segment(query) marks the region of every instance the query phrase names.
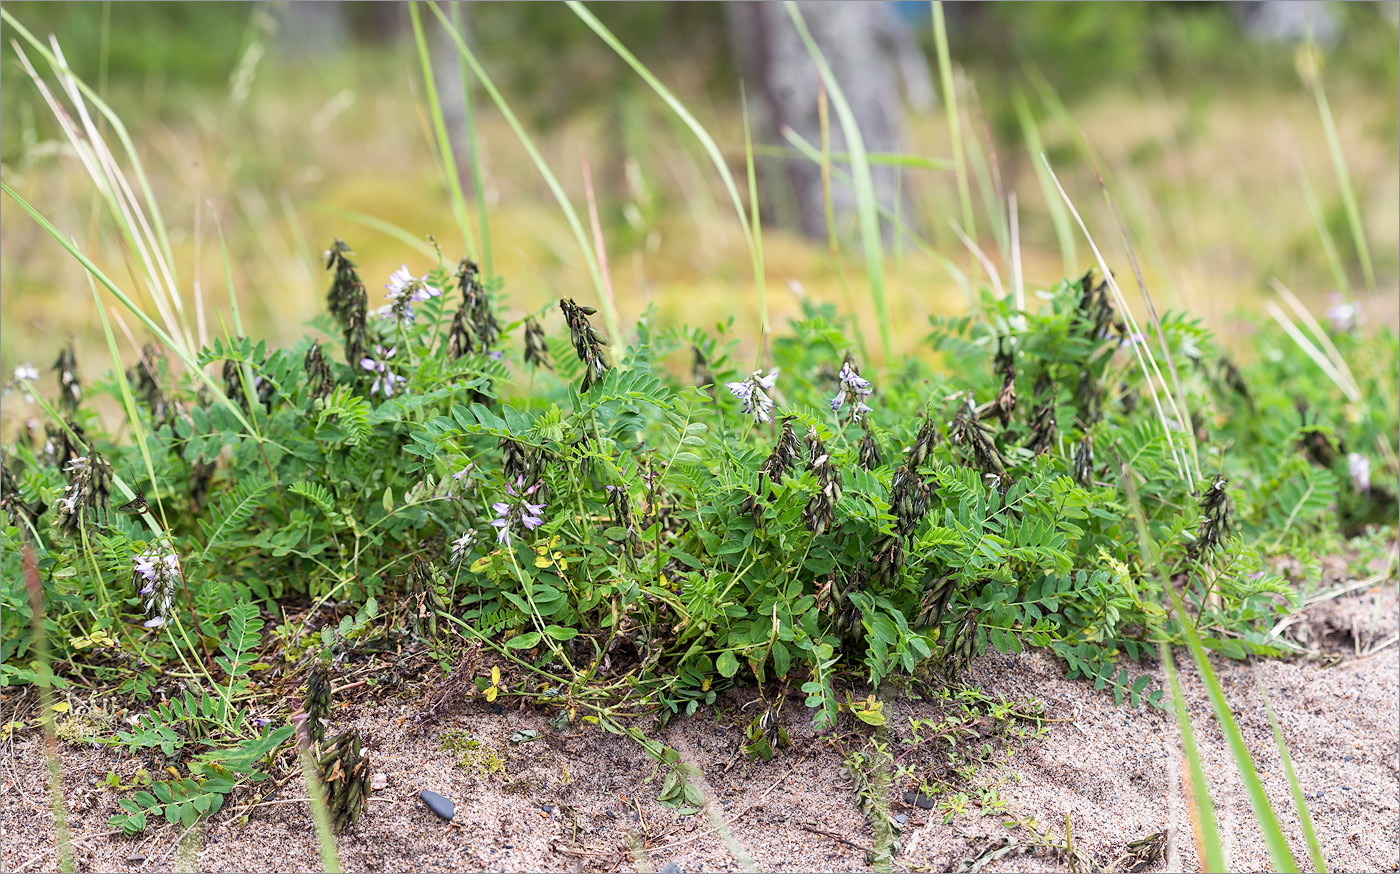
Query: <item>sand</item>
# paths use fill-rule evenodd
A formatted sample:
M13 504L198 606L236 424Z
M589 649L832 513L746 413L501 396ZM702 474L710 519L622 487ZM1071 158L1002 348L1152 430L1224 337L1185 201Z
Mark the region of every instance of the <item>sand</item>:
M474 698L421 735L414 728L419 695L403 701L391 695L338 709L336 727L359 730L387 783L360 821L338 838L346 871L545 871L740 871L743 858L765 871L864 871L872 836L842 769L841 749L860 746L862 727L846 714L833 739L815 736L799 696L782 713L794 745L766 764L739 758L741 708L758 696L750 687L722 697L726 719L702 711L653 734L703 771L710 811L685 818L655 802L664 774L634 741L575 724L556 734L540 712L511 710L498 714ZM966 813L948 823L900 800L908 785L891 785L891 812L907 817L894 870L986 870L1070 870L1065 853L1013 851L994 859L990 851L1031 835L1028 827L1006 828L1009 819L1031 824L1063 844L1067 818L1077 859L1099 870L1121 861L1127 843L1168 828L1166 855L1144 870L1196 870L1195 850L1180 798L1182 783L1173 717L1150 707L1115 706L1111 694L1065 678L1060 663L1043 653L989 654L973 662L965 680L993 696L1044 701L1044 735L1002 743L982 782L997 785L1001 808L978 806L975 790ZM1306 637L1323 653L1316 659L1213 662L1294 851L1305 866L1306 850L1255 679L1262 683L1279 718L1332 871L1395 871L1400 860L1400 682L1396 587L1388 583L1347 594L1308 610L1289 633ZM107 749L65 743L60 754L79 871L317 871L322 867L302 784L288 761L282 766L287 782L243 818L230 815L251 799L240 791L217 818L188 832L160 821L136 839L114 834L108 823L120 795L97 787L109 769L127 776L142 762ZM17 731L4 743L0 867L7 871L54 870L57 866L40 733ZM1196 670L1187 663L1182 670L1186 698L1235 871L1273 869ZM891 697L887 707L895 754L906 750L909 717L934 715L936 704ZM451 824L438 820L416 797L420 788L436 790L458 804ZM11 694L3 719L23 718L31 696ZM512 744L512 733L531 728L551 738ZM904 762L928 765L916 750Z

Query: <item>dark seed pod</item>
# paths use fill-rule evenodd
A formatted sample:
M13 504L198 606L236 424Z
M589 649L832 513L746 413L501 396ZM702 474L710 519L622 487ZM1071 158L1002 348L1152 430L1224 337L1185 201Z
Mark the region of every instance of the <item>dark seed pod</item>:
M542 328L534 318L526 318L524 330L524 360L527 365L538 368L553 369L550 355Z
M970 459L983 473L1005 477L1005 469L1000 453L995 445L991 429L980 421L970 398L961 407L956 415L950 428L950 436L951 442L964 448Z
M494 348L499 336L500 328L492 309L489 295L481 285L478 265L468 259L462 259L456 275L463 302L454 317L449 340L449 356L456 359L474 351L486 353ZM527 327L527 349L529 340Z
M317 342L313 342L304 359L304 368L308 378L308 389L312 398L321 399L327 396L333 390L335 383L329 365L324 356L321 345Z
M92 450L89 455L76 457L63 468L68 481L63 496L57 500L58 514L56 524L60 531L66 534L75 533L84 522L94 520L97 509L107 505L112 471L110 466L98 451Z
M334 831L338 834L347 827L354 824L367 806L369 791L370 762L367 756L362 754L360 737L348 731L334 740L319 762L319 768L323 794Z
M170 402L161 388L158 374L160 362L164 357L159 348L153 344L148 343L143 346L140 359L133 367L127 370L126 375L134 396L142 402L151 413L153 422L160 424L167 424L173 421L176 410L176 406Z
M69 416L75 414L83 398L83 393L78 375L75 349L71 339L61 352L52 369L58 373L60 405Z
M879 443L870 426L868 418L862 418L862 424L864 433L858 447L857 455L860 466L867 470L873 470L884 464Z
M319 662L313 667L307 682L307 691L304 703L305 720L304 729L307 739L312 742L320 742L324 737L325 725L330 713L331 703L331 684L328 668Z
M1094 451L1092 436L1086 433L1078 443L1073 454L1073 478L1082 485L1089 486L1092 480L1094 471Z
M71 419L65 419L65 427L45 426L46 440L43 450L44 457L60 469L65 469L73 459L82 456L85 451L83 447L85 436L83 429Z
M1032 419L1029 437L1025 446L1037 455L1046 451L1054 445L1058 434L1055 413L1055 405L1054 386L1047 374L1042 373L1037 381L1035 392L1037 403Z
M940 622L947 605L956 589L956 582L951 574L936 575L936 571L930 570L923 581L924 589L919 610L912 624L916 628L922 629L936 627Z
M9 521L19 529L24 537L28 539L40 516L47 510L47 506L43 501L36 498L33 503L25 502L19 488L19 483L4 459L0 459L0 507Z
M752 515L756 522L761 518L765 500L773 498L772 485L780 482L796 463L801 451L801 444L795 434L793 417L789 416L782 419L782 428L774 448L759 470L759 480L757 490L745 501L744 510Z
M980 611L970 608L957 620L941 650L940 657L946 677L951 680L965 669L976 654L976 635Z
M538 452L532 448L508 437L504 437L498 442L502 452L502 468L506 481L510 483L522 481L526 484L534 483L539 479L541 472L541 465Z
M1087 428L1091 427L1101 419L1103 392L1101 383L1087 367L1082 373L1076 387L1075 400L1078 411L1078 417L1081 427Z
M883 536L874 546L871 578L888 586L897 582L905 564L904 538L898 534Z
M821 534L831 526L835 517L835 508L842 496L841 477L824 443L812 427L806 437L808 449L808 468L817 479L818 491L810 499L803 513L804 522L809 530L815 534Z
M924 464L940 437L937 427L932 418L926 418L915 438L914 443L909 451L906 466L911 470L916 470Z
M435 641L438 637L437 617L439 612L447 610L447 592L445 580L442 574L432 563L422 559L416 559L406 579L408 606L406 621L410 634L421 641Z
M356 373L361 373L360 360L365 357L367 321L367 295L354 263L350 258L352 251L345 243L337 238L325 255L327 269L334 270L334 277L328 295L328 310L342 328L346 361Z
M995 363L996 371L1003 376L1003 384L998 394L992 403L992 409L1004 428L1010 424L1016 405L1017 400L1015 387L1016 375L1014 344L1014 339L1009 343L999 340Z
M1198 558L1218 548L1223 537L1227 535L1231 526L1231 506L1227 493L1228 478L1217 475L1201 501L1203 517L1198 530L1196 540L1189 546L1188 553L1193 557Z
M571 299L560 299L559 305L570 330L572 344L580 360L584 365L584 374L581 390L586 392L610 369L611 364L606 348L606 342L588 322L587 316L592 315L597 311L592 308L579 306Z
M900 537L912 537L926 513L931 494L931 485L910 466L906 465L895 472L890 493L890 513L896 518L895 527Z

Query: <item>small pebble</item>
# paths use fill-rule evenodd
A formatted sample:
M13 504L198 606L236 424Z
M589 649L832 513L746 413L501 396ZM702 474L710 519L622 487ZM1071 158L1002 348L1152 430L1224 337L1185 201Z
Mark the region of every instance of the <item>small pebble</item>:
M491 706L493 713L498 714L503 713L503 708L501 704L497 702L492 702Z
M905 824L907 820L907 816L903 814L897 814L894 819L901 826Z
M144 863L147 857L145 853L139 852L134 852L126 858L126 863L133 865L140 865Z
M382 772L371 775L370 787L372 791L383 791L387 786L387 774Z
M452 801L437 793L424 789L420 794L420 799L438 816L445 821L449 821L453 818L455 811L455 805Z
M930 797L921 793L911 792L905 792L903 798L904 802L922 809L932 809L935 805L934 800Z
M545 803L547 804L541 804L541 808L543 812L548 813L552 813L554 809L552 805Z
M676 862L671 861L659 870L658 874L683 874L683 870L678 866Z

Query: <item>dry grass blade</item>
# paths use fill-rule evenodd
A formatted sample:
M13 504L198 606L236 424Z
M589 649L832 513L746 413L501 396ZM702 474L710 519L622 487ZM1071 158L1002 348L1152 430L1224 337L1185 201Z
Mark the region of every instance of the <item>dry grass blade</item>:
M1195 483L1200 477L1173 436L1173 432L1189 434L1190 426L1176 405L1175 401L1165 382L1150 350L1144 356L1144 343L1132 342L1131 347L1142 371L1179 474L1185 479L1189 490L1195 492ZM1094 254L1101 272L1132 335L1139 336L1143 334L1105 260L1089 232L1086 225L1055 174L1043 153L1041 159L1063 201L1082 231ZM1169 421L1159 396L1165 393L1175 421ZM1157 390L1160 382L1163 392Z

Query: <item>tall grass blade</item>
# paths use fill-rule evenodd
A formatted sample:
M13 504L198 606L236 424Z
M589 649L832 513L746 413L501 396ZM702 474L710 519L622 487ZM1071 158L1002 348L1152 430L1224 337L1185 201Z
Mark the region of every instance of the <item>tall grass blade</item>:
M1159 653L1168 681L1173 703L1173 708L1180 734L1183 754L1188 764L1191 794L1187 799L1188 807L1198 859L1203 860L1202 871L1223 872L1228 870L1221 836L1192 727L1178 675L1169 645L1159 644Z
M851 155L850 170L871 295L876 315L885 362L893 364L893 344L886 290L881 239L875 193L861 133L848 103L826 60L813 39L797 7L789 1L785 3L788 12L817 67L846 140Z
M969 233L975 235L975 224L963 147L957 92L954 85L942 2L936 0L932 4L932 13L934 36L946 115L955 168L963 225Z
M615 307L607 297L599 267L591 244L575 209L556 177L504 97L459 33L452 28L450 20L432 0L427 4L447 30L461 57L470 66L472 73L481 84L510 126L546 183L564 215L586 264L603 313L608 333L619 342L623 336Z
M1251 803L1256 822L1263 836L1275 870L1281 872L1295 872L1299 870L1269 799L1265 792L1249 751L1193 622L1170 575L1163 566L1161 556L1149 530L1138 496L1132 470L1123 463L1124 489L1134 516L1143 560L1156 574L1164 595L1163 608L1172 608L1211 702L1214 714ZM1165 663L1170 654L1165 643L1160 646ZM1173 684L1173 700L1179 700L1179 685ZM1226 870L1208 862L1205 870ZM1185 715L1183 703L1178 713L1179 722Z
M1166 385L1154 356L1142 343L1132 342L1131 348L1143 373L1168 444L1179 473L1186 481L1189 490L1195 492L1195 483L1200 477L1199 470L1193 467L1194 450L1187 456L1173 437L1173 430L1185 435L1188 441L1193 440L1190 425L1177 407L1173 394ZM1139 336L1143 334L1105 260L1089 232L1083 220L1049 165L1048 160L1043 153L1040 157L1060 196L1081 230L1090 246L1103 277L1113 295L1121 315L1127 324L1132 336ZM1165 395L1175 421L1170 423L1161 401L1161 394Z
M33 661L41 680L39 684L41 719L44 732L44 752L49 774L50 803L55 826L59 871L73 872L75 868L67 813L62 784L63 767L59 755L57 732L53 717L54 711L53 678L45 622L45 608L43 587L32 547L25 545L23 552L24 577L31 610L31 625Z
M1309 177L1300 160L1298 170L1304 199L1330 270L1338 289L1348 300L1353 297L1350 279L1340 257L1336 243L1324 217Z
M238 406L227 397L220 386L203 371L192 353L157 324L66 237L50 222L6 183L0 182L0 189L19 205L44 230L77 260L97 282L106 288L166 346L176 354L190 371L203 381L250 435L256 436L256 431Z
M474 199L477 212L478 229L481 239L481 263L483 275L489 278L493 276L493 259L479 140L477 132L470 72L459 56L458 65L461 80L465 133L470 164ZM453 3L451 7L451 19L454 32L464 33L461 20L462 3Z
M1255 669L1256 685L1270 723L1275 741L1299 818L1300 824L1306 839L1313 870L1319 874L1324 874L1327 870L1325 859L1316 834L1313 822L1279 723L1270 703L1257 663Z
M757 271L761 270L762 259L757 253L756 225L751 226L736 184L725 160L712 136L675 95L629 50L615 36L585 5L577 0L569 0L566 4L582 22L586 25L647 83L695 137L713 164L731 200ZM756 271L755 282L760 290L763 286L763 277ZM764 324L766 331L767 320L765 308Z
M764 370L770 368L769 349L771 329L766 294L766 279L763 256L761 218L754 159L755 151L752 141L746 92L741 82L741 105L745 147L745 162L748 190L753 243L752 251L753 265L761 322L760 345L763 351Z
M1037 179L1040 184L1061 253L1065 275L1075 275L1081 268L1078 261L1076 240L1068 212L1056 194L1055 187L1047 171L1037 159L1045 150L1036 122L1023 92L1017 90L1013 95L1013 103L1026 145L1035 167Z
M1376 280L1365 232L1349 171L1323 85L1320 57L1309 30L1307 49L1313 59L1311 79L1318 108L1353 242L1369 291L1373 294L1377 292Z
M466 203L450 135L447 129L437 89L429 51L423 30L417 2L410 2L408 6L414 34L415 43L423 78L426 99L451 199L453 214L460 227L468 259L477 260L477 245L468 219Z

